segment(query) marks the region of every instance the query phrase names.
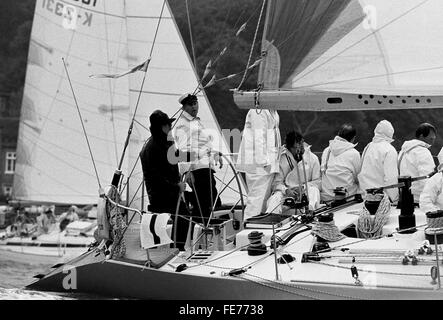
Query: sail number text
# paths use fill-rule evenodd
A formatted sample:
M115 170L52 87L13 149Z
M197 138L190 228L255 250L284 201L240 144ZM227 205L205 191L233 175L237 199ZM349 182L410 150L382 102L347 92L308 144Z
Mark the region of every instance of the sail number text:
M42 7L52 13L63 18L63 27L67 29L75 29L79 25L90 27L92 23L93 19L93 13L85 11L81 13L79 11L75 6L71 5L65 4L63 0L58 1L54 0L42 0ZM96 6L97 0L73 0L77 2L92 6Z

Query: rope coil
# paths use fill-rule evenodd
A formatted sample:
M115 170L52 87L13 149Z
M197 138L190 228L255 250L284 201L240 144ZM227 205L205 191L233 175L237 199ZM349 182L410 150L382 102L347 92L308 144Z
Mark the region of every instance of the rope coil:
M319 237L327 241L334 242L344 239L345 237L339 230L337 226L335 224L333 218L333 216L329 215L329 217L324 217L326 218L319 217L318 221L314 222L314 225L311 232L312 235Z
M430 212L426 213L427 221L427 228L425 228L425 234L430 235L439 235L443 234L443 210L436 210L438 211Z
M389 218L389 214L391 206L388 196L385 193L382 199L375 214L376 215L371 215L368 209L363 205L357 224L357 235L359 238L370 239L376 237L378 237L382 235L383 226L388 222Z

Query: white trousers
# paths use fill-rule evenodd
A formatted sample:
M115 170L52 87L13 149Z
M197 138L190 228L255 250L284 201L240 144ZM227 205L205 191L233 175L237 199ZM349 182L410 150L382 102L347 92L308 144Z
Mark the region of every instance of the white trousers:
M265 212L267 199L269 198L271 191L271 187L274 177L275 173L269 174L250 174L246 173L246 182L249 190L245 209L244 214L244 220L259 215L263 212Z
M285 197L281 191L275 191L272 195L267 202L267 207L266 212L271 213L282 214L282 207L283 201ZM313 186L308 185L309 207L310 210L314 210L318 208L320 204L320 194L319 189Z

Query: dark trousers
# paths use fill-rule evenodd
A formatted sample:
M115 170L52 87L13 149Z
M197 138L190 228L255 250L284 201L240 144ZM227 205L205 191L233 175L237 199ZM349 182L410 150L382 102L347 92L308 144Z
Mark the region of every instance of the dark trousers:
M192 171L194 179L194 184L190 186L193 190L192 194L189 191L186 195L187 200L192 204L192 210L193 220L197 222L202 223L202 215L205 225L207 223L212 211L212 208L216 200L216 207L221 206L221 202L220 198L217 198L218 193L216 187L216 180L214 176L214 171L207 168L204 168ZM211 189L212 191L212 203L211 200Z
M174 235L176 235L175 243L177 248L183 252L186 241L189 227L189 223L190 213L187 209L186 204L181 200L180 205L178 212L179 216L177 218L177 226L175 223L175 210L171 217L173 220L173 226L171 234L171 237L174 241ZM175 232L176 227L177 231Z

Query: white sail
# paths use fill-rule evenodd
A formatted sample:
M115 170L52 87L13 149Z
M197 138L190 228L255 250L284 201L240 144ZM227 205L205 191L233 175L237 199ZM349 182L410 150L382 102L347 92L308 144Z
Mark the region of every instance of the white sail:
M297 1L285 0L269 0L262 50L267 53L261 67L259 84L262 84L261 100L267 107L294 110L353 110L419 108L436 108L443 106L443 65L441 61L443 50L442 36L443 24L440 14L443 9L443 2L439 0L301 0ZM240 107L253 107L254 94L247 94L243 97L241 93L234 96Z
M98 183L73 96L61 58L65 59L90 143L100 181L103 187L109 184L121 154L128 125L128 110L129 104L127 79L119 79L118 81L89 79L89 75L98 72L104 73L119 72L128 68L128 55L126 49L126 27L123 1L86 1L89 5L76 1L65 1L37 0L35 10L30 46L19 133L16 171L14 179L14 197L18 200L63 203L96 203L98 195Z
M443 44L441 40L443 29L443 21L440 14L443 9L443 2L438 0L392 0L388 1L376 0L350 1L340 16L325 33L325 37L319 40L292 75L286 84L292 88L307 87L313 89L331 90L352 93L403 94L409 95L430 94L443 94L443 66L441 58L443 51ZM330 33L345 29L345 25L359 12L353 14L352 10L358 10L358 6L363 10L359 13L362 17L361 23L357 25L342 38L335 43L331 41ZM328 49L321 54L319 48L326 45L330 45Z
M109 185L115 170L119 164L130 122L134 116L135 121L122 169L125 184L130 176L128 199L133 207L141 207L142 174L139 153L144 143L149 137L149 115L158 108L171 116L179 110L178 98L185 92L193 92L197 87L198 81L190 60L168 6L163 0L93 1L65 1L37 0L29 56L20 127L16 173L14 181L15 198L19 200L64 203L95 203L98 195L98 184L93 164L62 59L65 59L94 159L101 186ZM224 153L229 152L205 94L199 94L200 116L205 127L211 130L215 148ZM237 187L233 184L222 194L222 203L236 203L238 199ZM127 71L146 62L148 58L152 58L146 74L138 71L127 75ZM222 170L218 175L220 190L234 175ZM118 79L100 78L110 74L118 74ZM145 205L149 202L145 192Z

